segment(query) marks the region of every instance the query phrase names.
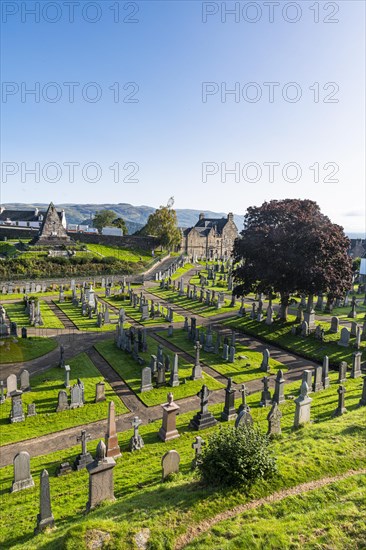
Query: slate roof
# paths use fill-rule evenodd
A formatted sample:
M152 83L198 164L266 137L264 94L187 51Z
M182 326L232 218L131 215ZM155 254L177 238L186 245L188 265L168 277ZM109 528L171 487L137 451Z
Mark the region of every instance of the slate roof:
M31 210L15 210L5 209L0 214L0 221L4 221L8 220L16 222L17 221L31 222L35 222L39 221L39 216L42 215L44 219L46 212L39 210L37 214L35 214L35 209ZM58 215L61 221L62 219L62 212L58 212Z
M225 225L227 224L228 220L227 218L219 218L221 219L213 218L205 218L198 221L194 227L198 232L207 235L210 230L214 228L219 235L222 234L222 231Z

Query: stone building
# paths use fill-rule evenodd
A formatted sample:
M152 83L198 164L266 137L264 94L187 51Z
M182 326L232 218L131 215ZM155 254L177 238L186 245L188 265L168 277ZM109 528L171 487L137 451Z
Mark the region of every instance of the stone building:
M194 258L204 257L208 259L215 258L223 259L229 258L232 252L234 242L238 235L238 230L234 222L232 213L229 213L227 217L219 219L215 218L205 218L205 214L201 213L198 221L194 227L188 228L183 231L181 248L183 252Z
M43 218L42 224L39 233L35 239L33 239L32 244L48 246L58 246L72 242L70 237L68 236L65 228L62 222L62 218L52 203L51 202Z
M19 228L26 228L39 230L42 226L46 213L47 212L35 208L31 210L23 210L7 209L1 205L0 210L0 226ZM65 211L61 209L57 214L63 227L66 228L66 220Z

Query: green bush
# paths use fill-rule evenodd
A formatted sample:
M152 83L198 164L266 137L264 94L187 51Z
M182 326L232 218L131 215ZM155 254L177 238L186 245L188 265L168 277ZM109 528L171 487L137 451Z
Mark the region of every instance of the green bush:
M250 426L242 426L238 428L230 426L224 428L222 427L211 435L207 445L204 449L198 464L199 471L202 479L208 485L242 485L251 486L258 478L269 479L277 471L276 460L270 447L271 443L269 437L261 433L258 428Z

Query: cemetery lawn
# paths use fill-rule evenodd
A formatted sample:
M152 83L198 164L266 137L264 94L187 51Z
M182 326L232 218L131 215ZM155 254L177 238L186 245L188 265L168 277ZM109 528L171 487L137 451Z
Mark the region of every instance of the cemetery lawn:
M298 548L330 548L334 550L349 550L365 548L366 544L366 475L356 475L297 496L291 496L279 502L264 504L250 511L246 511L231 519L218 523L204 535L199 537L184 548L188 550L215 550L219 548L231 549L260 548L280 548L284 550Z
M135 249L125 249L111 246L92 244L88 244L87 247L88 250L97 256L109 257L113 257L119 260L125 261L131 263L145 263L150 262L152 258L151 254L146 251Z
M0 302L9 301L19 300L23 300L25 293L14 293L12 294L6 294L0 293ZM58 290L50 290L50 291L34 293L27 293L28 297L32 299L46 297L58 296ZM71 290L65 290L64 293L65 296L71 296L72 294Z
M58 367L54 367L30 378L31 392L23 392L23 411L27 412L27 404L36 403L37 416L28 418L23 422L11 424L9 420L11 408L11 400L7 398L0 408L0 444L4 445L56 432L80 425L82 427L88 423L108 418L108 401L114 400L116 408L116 414L122 414L129 411L120 400L107 382L105 384L106 402L94 403L95 395L95 385L104 378L86 354L82 353L69 361L71 369L70 374L70 384L76 383L79 377L83 382L85 387L85 407L55 413L58 401L58 391L65 390L64 381L64 370Z
M318 322L325 330L325 341L323 342L315 339L314 335L304 338L300 336L291 334L291 329L294 324L297 325L295 321L295 317L290 315L287 322L277 320L270 326L266 325L264 321L260 322L251 319L248 314L245 317L226 320L221 323L226 326L243 332L246 334L255 336L265 341L281 347L311 360L321 362L326 354L329 358L330 365L338 366L341 361L346 361L350 366L352 363L352 354L356 351L354 347L355 338L351 336L350 345L348 348L337 345L341 333L333 334L329 332L330 324L325 322ZM362 341L360 351L364 352L366 346L366 342Z
M346 406L349 412L335 419L331 416L337 405L337 373L330 373L331 388L312 395L312 423L298 430L292 431L295 405L290 398L281 407L283 436L273 441L273 450L278 459L279 473L271 480L259 481L246 492L240 487L218 489L202 485L191 468L193 453L191 446L195 436L199 434L205 441L217 426L199 433L187 428L193 412L178 415L177 423L181 438L165 443L159 441L157 434L162 422L158 421L139 427L146 446L140 451L131 453L126 450L133 430L119 434L119 442L123 455L114 468L115 503L104 503L85 517L84 513L88 495L88 475L85 469L60 478L55 477L55 470L60 462L72 462L80 451L80 445L52 454L31 459L31 469L36 488L13 493L9 492L13 476L13 466L0 469L3 512L0 517L0 547L13 549L64 548L71 550L85 550L92 540L100 535L109 537L108 544L110 548L136 549L134 536L143 529L150 529L149 549L174 548L175 541L192 527L232 508L299 484L365 468L365 408L356 408L361 395L362 379L346 379ZM323 537L328 526L332 542L335 529L343 529L341 542L354 534L361 537L361 521L365 520L364 505L366 497L365 482L355 477L344 482L344 493L337 489L340 516L333 507L327 522L325 500L336 499L331 486L324 488L329 493L329 499L321 492L318 498L315 493L264 506L249 515L248 524L252 530L257 517L258 534L267 544L260 544L263 540L253 538L253 548L286 548L287 536L300 536L302 518L305 523L303 531L305 543L311 536ZM34 537L33 533L39 506L39 475L44 467L49 470L52 508L57 528ZM161 456L170 449L176 449L181 456L180 473L168 481L161 483ZM259 393L249 395L248 400L254 420L264 432L267 428L266 417L270 408L259 408ZM260 529L268 527L270 507L282 506L277 513L278 525L270 535ZM349 493L357 490L359 511L353 509L349 520ZM299 381L285 387L286 396L299 394ZM316 514L316 533L307 527L312 514ZM209 407L218 419L222 409L222 403ZM97 440L88 444L88 450L95 454ZM353 550L354 547L328 545L329 548ZM297 513L299 517L298 531L292 520ZM290 548L304 548L301 537L300 544ZM196 548L214 548L202 544ZM324 515L324 522L319 520L318 514ZM288 517L290 523L288 531L285 522ZM238 533L233 525L233 537ZM226 543L232 537L227 532ZM269 544L279 539L281 544ZM246 548L240 544L231 548ZM304 501L301 509L302 498L314 499ZM239 534L246 537L246 529ZM229 547L218 544L215 548Z
M158 288L149 291L150 293L155 295L159 298L183 308L192 313L205 317L211 317L224 314L225 313L232 313L234 316L240 308L240 303L236 303L235 307L230 307L230 301L225 299L225 306L218 309L214 306L208 306L203 302L198 302L200 301L187 298L186 294L183 296L179 296L178 292L170 290L165 290Z
M141 319L142 315L138 308L134 308L129 299L124 300L126 301L121 300L116 297L110 297L108 298L103 298L104 301L110 304L115 307L124 309L127 316L131 318L137 322L145 326L158 325L162 324L167 323L164 316L157 315L153 318L148 319L143 321ZM173 322L184 322L184 317L173 312ZM163 308L165 315L167 312L167 308L161 305L161 309ZM151 305L151 301L149 299L149 310Z
M176 280L180 278L192 269L193 269L196 267L195 265L190 263L186 263L185 265L177 269L177 271L171 276L171 280Z
M19 329L24 326L27 327L31 327L29 316L24 312L25 306L23 302L7 304L5 309L8 316L10 320L17 323ZM66 328L50 308L47 302L40 300L40 309L43 322L42 328L51 329L62 329Z
M176 387L172 388L168 385L145 392L140 393L141 379L141 372L144 367L149 365L150 357L152 353L156 353L158 342L147 336L148 351L139 355L145 359L146 364L141 366L127 353L117 348L113 340L109 340L101 342L95 345L95 348L138 396L143 403L148 406L152 406L167 402L167 395L169 391L172 391L175 401L187 397L196 395L205 383L210 390L216 390L225 387L221 383L205 373L203 373L203 379L199 380L188 380L192 373L193 364L186 362L183 358L179 357L179 373L180 385ZM174 355L170 350L163 348L164 353L170 356L172 368ZM169 380L169 374L168 372L165 379Z
M219 354L205 352L203 346L200 352L200 359L205 363L224 376L233 378L234 383L243 383L267 375L275 374L280 369L287 372L287 367L283 364L271 358L269 362L270 370L267 374L259 370L262 362L262 353L253 351L236 341L236 358L239 354L246 357L243 359L236 359L234 363L230 363L222 359L222 348ZM187 333L182 329L179 330L175 329L172 337L167 337L164 332L158 335L170 342L179 348L194 356L195 352L192 342L188 340Z
M97 319L95 313L91 320L87 315L83 317L82 313L81 306L78 307L73 305L72 302L66 302L61 303L57 301L53 302L61 309L80 331L114 331L115 329L118 316L111 311L110 312L110 320L116 323L105 324L100 329L97 325Z
M4 338L0 340L1 345L0 348L0 364L14 363L19 362L25 362L42 356L54 350L59 345L55 339L51 338L30 337L26 339L20 339L8 338Z

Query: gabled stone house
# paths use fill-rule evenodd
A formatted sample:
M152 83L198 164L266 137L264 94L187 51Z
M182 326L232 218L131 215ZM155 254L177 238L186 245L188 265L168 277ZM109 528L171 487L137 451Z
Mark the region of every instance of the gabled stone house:
M225 218L205 218L205 214L201 213L198 221L194 227L183 230L181 247L183 252L194 258L203 257L209 259L217 258L221 259L230 258L235 240L238 236L238 230L234 222L232 212Z

